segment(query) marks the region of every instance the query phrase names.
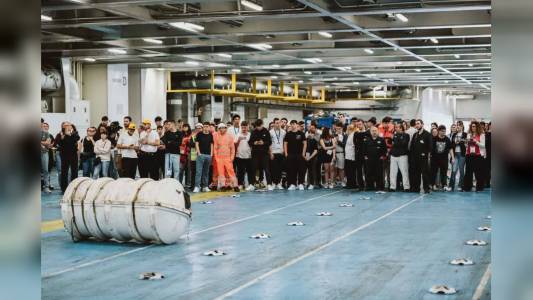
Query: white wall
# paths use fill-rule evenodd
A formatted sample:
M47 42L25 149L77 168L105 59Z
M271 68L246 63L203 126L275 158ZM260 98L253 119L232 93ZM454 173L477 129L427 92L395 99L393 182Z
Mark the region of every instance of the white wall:
M141 119L149 119L153 121L156 116L161 116L164 120L166 117L166 75L165 71L161 71L154 69L141 69Z
M450 126L453 123L455 114L455 98L443 91L430 88L427 88L422 91L421 100L421 111L420 118L424 121L426 129L430 128L430 123L435 122L440 125Z
M85 64L83 67L82 87L83 91L84 99L90 102L90 122L92 126L97 126L100 122L102 116L107 114L108 107L107 106L107 65L103 64Z
M490 95L481 95L476 97L472 100L461 99L457 99L456 106L456 118L464 120L478 119L485 120L491 120L491 100Z
M276 117L280 119L284 117L288 119L289 121L293 119L298 120L303 120L303 114L301 110L289 109L276 109L268 108L267 113L267 117L263 121L266 123L271 121Z
M128 96L129 97L128 104L128 108L129 114L132 118L135 124L139 124L141 121L141 69L129 69L129 73Z

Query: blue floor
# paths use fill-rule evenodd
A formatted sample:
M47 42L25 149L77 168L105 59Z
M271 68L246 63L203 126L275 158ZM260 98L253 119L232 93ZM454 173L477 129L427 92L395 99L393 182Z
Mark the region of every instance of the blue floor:
M477 227L490 224L490 193L434 193L424 197L411 193L389 193L382 195L367 192L357 193L341 190L316 190L312 191L277 191L269 193L242 193L240 198L225 197L217 199L210 205L193 203L193 219L188 237L184 237L180 243L170 246L87 242L73 243L64 230L42 234L42 298L47 299L211 299L223 296L233 299L439 299L444 296L430 294L427 290L434 284L446 284L457 289L458 293L445 299L471 299L490 261L490 233L477 231ZM43 221L60 218L57 193L43 198ZM149 271L162 272L167 278L157 281L142 281L137 279L138 274ZM476 265L459 267L449 265L448 260L460 257L470 257ZM483 247L465 246L464 242L470 239L481 239L489 241L489 246ZM219 257L206 257L201 253L213 249L221 249L229 254ZM272 234L272 239L254 240L248 236L261 232ZM292 221L303 221L306 226L290 227L285 224ZM333 212L331 217L319 217L314 214L321 211ZM352 202L354 207L338 207L341 202ZM490 299L490 291L485 290L481 299ZM360 199L369 196L370 200Z

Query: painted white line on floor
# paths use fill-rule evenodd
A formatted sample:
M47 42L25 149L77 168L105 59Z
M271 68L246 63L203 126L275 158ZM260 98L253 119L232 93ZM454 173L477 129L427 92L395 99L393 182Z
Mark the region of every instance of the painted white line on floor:
M422 195L400 206L377 218L346 233L317 248L291 260L286 263L267 272L253 279L238 287L233 289L226 293L216 298L216 300L223 299L230 297L236 294L242 290L253 285L262 280L272 275L281 271L290 266L295 264L304 259L315 254L320 251L350 236L386 218L400 210L424 197L426 195Z
M205 229L190 233L189 236L191 236L210 231L223 227L242 222L248 220L256 218L260 216L271 214L281 210L302 204L327 196L335 194L340 192L343 190L339 190L334 192L325 194L308 199L297 202L291 203L291 204L250 216L222 224L210 227ZM134 253L140 251L147 249L151 247L155 246L155 244L150 245L123 252L107 257L91 261L78 265L74 266L58 271L50 273L46 273L41 277L45 279L66 273L97 264Z
M482 277L480 282L478 286L475 291L474 296L473 294L472 300L479 300L482 296L485 288L488 283L491 276L491 264L489 264L483 276Z

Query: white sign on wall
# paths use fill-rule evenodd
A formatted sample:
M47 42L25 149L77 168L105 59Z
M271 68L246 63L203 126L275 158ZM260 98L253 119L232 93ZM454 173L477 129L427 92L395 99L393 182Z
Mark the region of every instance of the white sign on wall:
M111 121L118 121L122 123L121 121L124 116L128 115L128 64L109 64L107 67L107 75L108 97L108 116Z

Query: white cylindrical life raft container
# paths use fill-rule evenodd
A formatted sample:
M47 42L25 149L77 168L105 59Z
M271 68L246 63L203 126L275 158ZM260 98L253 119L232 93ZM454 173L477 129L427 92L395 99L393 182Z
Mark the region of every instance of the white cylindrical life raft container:
M170 178L157 181L150 179L144 179L135 180L128 178L122 178L115 180L106 177L95 180L85 177L79 177L69 184L60 203L62 216L65 228L75 242L92 237L101 240L114 239L118 241L126 241L151 242L169 244L175 243L188 229L191 219L190 200L188 195L179 181Z

